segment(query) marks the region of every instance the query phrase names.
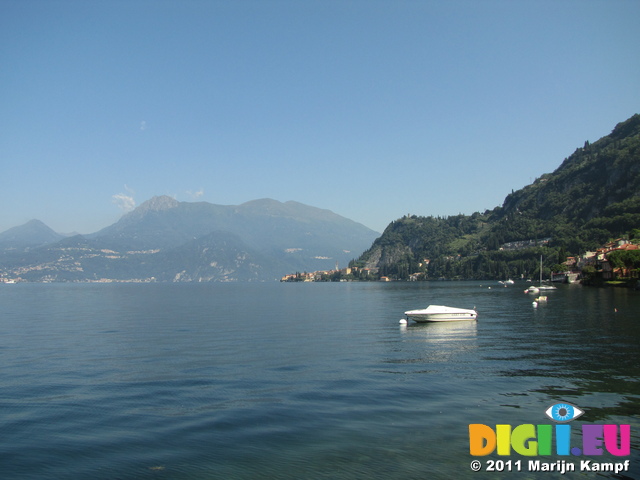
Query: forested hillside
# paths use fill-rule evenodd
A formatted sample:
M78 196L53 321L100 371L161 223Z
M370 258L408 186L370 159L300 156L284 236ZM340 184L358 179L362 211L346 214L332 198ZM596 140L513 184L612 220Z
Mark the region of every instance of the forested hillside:
M503 204L491 211L443 218L408 216L392 222L372 245L352 266L378 269L380 275L404 279L415 273L426 279L443 278L494 279L538 275L540 254L545 258L545 268L550 268L564 260L566 256L594 249L611 238L619 237L640 226L640 115L635 115L615 127L611 134L593 143L585 142L552 173L543 175L532 184L507 196Z

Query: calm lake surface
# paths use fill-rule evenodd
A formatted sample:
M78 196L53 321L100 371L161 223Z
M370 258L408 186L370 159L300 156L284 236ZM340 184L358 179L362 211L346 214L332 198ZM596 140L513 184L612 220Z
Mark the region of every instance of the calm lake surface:
M558 401L570 402L586 412L571 424L579 446L581 423L631 424L631 457L588 457L595 461L631 461L631 469L618 477L610 473L568 472L563 478L640 478L640 292L565 285L548 294L548 304L533 309L532 296L522 293L528 284L519 282L506 288L494 282L437 282L429 283L221 284L20 284L0 286L0 476L7 479L435 479L460 478L548 478L555 474L527 472L473 473L470 468L468 424L553 424L543 411ZM479 322L399 325L404 310L427 307L431 303L479 309ZM535 457L552 463L560 458L578 464L586 457ZM514 453L511 457L480 457L484 464L489 459L528 460Z

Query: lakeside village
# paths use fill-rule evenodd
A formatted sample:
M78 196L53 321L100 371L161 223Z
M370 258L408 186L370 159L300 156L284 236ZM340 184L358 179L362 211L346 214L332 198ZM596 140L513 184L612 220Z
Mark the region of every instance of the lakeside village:
M615 285L632 286L640 290L640 245L625 239L617 239L606 244L595 251L586 253L578 257L568 257L562 265L563 269L556 272L551 272L551 281L561 283L607 284ZM387 276L379 276L379 268L363 268L352 266L340 269L336 263L336 268L332 270L287 274L281 278L280 282L295 282L376 281L389 282L395 280ZM513 242L502 246L499 250L511 250L531 247L532 240L525 242ZM417 272L409 275L408 281L416 281L425 280L425 272ZM419 266L428 269L430 259L424 259ZM546 239L541 243L548 243L550 239Z

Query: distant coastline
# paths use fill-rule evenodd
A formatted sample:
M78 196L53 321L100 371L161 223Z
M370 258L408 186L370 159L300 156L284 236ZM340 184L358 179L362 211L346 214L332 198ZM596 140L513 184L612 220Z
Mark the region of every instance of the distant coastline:
M621 238L604 244L594 251L590 251L578 256L568 256L562 264L554 265L555 269L549 270L548 280L553 282L568 283L571 277L571 283L581 283L589 285L640 288L640 238L629 239ZM310 272L298 272L286 275L281 278L280 282L338 282L361 281L417 281L462 280L502 280L496 277L474 278L463 278L459 276L449 278L442 276L433 279L428 276L428 261L425 269L412 273L406 278L399 278L380 274L380 268L363 268L352 265L343 269L326 270ZM531 254L537 256L539 249L531 249ZM518 278L523 281L527 281L526 275L522 274ZM521 242L526 246L530 242ZM528 276L535 277L535 272Z

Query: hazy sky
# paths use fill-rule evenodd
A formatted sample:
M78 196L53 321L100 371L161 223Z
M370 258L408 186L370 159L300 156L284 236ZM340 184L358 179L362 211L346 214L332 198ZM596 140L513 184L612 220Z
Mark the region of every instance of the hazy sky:
M499 206L507 194L555 168L578 147L610 133L615 124L640 111L640 2L636 0L475 0L463 1L341 0L127 1L0 0L0 177L2 181L0 232L36 217L57 231L91 233L114 222L127 210L155 195L168 194L182 201L203 201L229 205L264 197L296 201L331 210L379 231L404 214L431 215L468 214Z

